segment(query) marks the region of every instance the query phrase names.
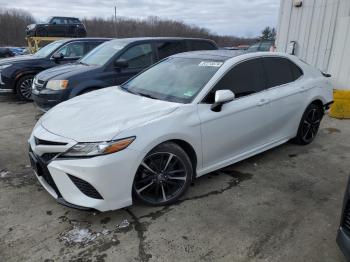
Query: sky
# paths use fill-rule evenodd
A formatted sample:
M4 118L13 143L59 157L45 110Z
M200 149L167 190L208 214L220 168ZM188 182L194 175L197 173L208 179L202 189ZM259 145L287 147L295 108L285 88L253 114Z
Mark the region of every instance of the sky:
M161 18L180 20L187 23L207 28L212 32L221 35L231 35L236 36L251 37L259 35L263 28L267 26L276 26L280 0L119 0L115 1L111 0L18 0L0 0L0 7L9 8L17 8L25 10L31 13L36 20L42 20L47 17L52 16L72 16L81 18L86 17L109 17L114 15L114 6L117 5L117 16L137 18L146 18L150 16L157 16Z

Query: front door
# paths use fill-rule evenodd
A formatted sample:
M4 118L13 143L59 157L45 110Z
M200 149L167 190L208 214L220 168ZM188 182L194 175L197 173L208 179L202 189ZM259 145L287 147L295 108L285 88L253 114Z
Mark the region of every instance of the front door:
M198 107L199 116L201 121L203 157L203 165L204 171L211 171L229 164L233 161L242 159L267 143L271 129L269 121L271 110L270 112L269 101L265 91L266 81L261 59L253 59L241 63L232 68L218 83ZM237 98L229 103L225 104L220 112L214 112L210 109L211 105L214 102L215 90L231 89L235 94Z
M133 46L128 49L122 54L117 59L117 61L124 61L128 62L128 68L114 68L113 81L113 85L120 85L153 64L154 59L154 55L152 50L152 46L149 42L144 44L140 44Z

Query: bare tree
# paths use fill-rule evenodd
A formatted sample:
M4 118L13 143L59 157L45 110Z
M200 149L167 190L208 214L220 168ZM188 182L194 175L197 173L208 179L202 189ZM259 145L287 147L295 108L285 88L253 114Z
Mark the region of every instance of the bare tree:
M11 45L16 46L25 46L25 29L27 25L33 23L34 19L31 14L22 10L16 9L0 9L0 46L7 46Z
M134 19L122 17L117 17L116 22L114 16L106 18L84 18L83 22L87 28L88 36L105 37L116 37L116 31L119 38L132 37L151 37L162 36L206 38L214 40L220 46L233 46L241 44L249 44L257 40L250 38L242 38L231 36L222 36L212 33L208 30L194 25L188 25L181 21L165 19L161 19L155 16L148 17L147 19ZM0 46L25 46L25 27L29 24L33 23L34 19L30 13L17 9L0 9Z

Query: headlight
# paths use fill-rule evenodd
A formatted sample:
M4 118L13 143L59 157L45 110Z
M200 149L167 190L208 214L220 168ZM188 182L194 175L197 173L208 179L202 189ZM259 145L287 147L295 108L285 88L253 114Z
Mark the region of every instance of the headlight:
M27 26L28 30L31 30L35 28L36 26L36 24L31 24Z
M0 71L12 65L13 64L7 64L5 65L0 65Z
M79 143L74 146L71 148L65 153L61 156L73 157L90 156L95 156L109 154L117 152L122 150L128 147L135 139L135 137L131 137L123 139L108 142L86 143Z
M52 80L48 81L48 82L46 86L47 89L55 90L59 90L66 89L68 86L68 80Z

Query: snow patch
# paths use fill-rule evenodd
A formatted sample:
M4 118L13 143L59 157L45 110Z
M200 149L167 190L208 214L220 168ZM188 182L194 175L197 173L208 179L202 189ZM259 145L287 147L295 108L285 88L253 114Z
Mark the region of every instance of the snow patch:
M119 229L128 227L130 224L128 220L126 219L124 220L118 225L117 226Z
M7 177L10 173L11 172L5 169L3 170L1 170L0 173L0 177L3 178Z
M96 239L97 235L89 230L90 229L82 228L77 227L79 226L74 226L72 230L69 231L62 235L60 239L68 243L69 244L87 244L91 242Z

